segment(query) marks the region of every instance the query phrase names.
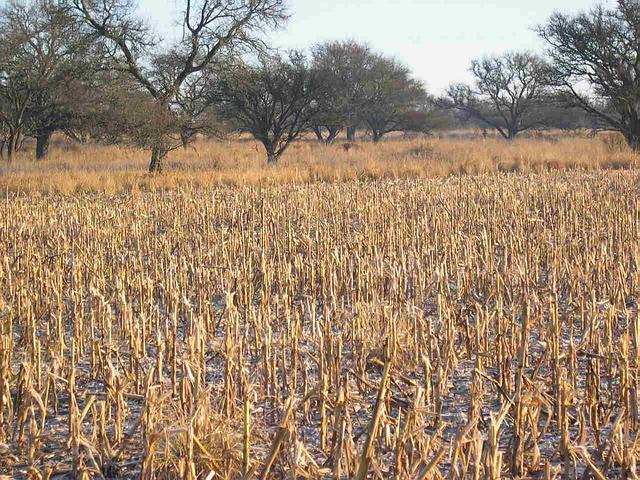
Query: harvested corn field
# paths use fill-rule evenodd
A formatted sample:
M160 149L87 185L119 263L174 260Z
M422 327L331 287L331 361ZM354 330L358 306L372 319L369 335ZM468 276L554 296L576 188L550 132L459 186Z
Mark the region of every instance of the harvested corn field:
M145 479L336 478L608 478L635 475L638 456L638 368L640 361L640 321L638 310L640 227L640 178L634 170L461 177L271 186L217 186L169 191L6 197L0 222L0 472L12 478L141 478Z

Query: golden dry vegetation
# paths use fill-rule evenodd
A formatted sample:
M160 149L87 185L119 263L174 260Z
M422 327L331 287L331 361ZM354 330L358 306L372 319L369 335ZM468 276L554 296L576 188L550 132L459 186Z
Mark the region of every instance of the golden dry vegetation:
M252 143L203 144L163 176L147 177L141 154L98 148L55 157L43 164L20 162L4 167L0 182L6 191L0 228L0 473L13 478L271 479L590 478L635 478L639 446L638 371L640 364L640 319L638 308L640 233L640 179L632 152L597 139L523 140L508 145L497 141L432 139L358 146L353 152L301 143L275 168L263 168Z
M595 139L576 136L551 135L538 138L524 138L508 143L496 138L482 139L480 135L462 131L457 139L439 137L405 140L396 138L376 145L369 142L358 143L346 152L342 140L329 147L310 140L296 143L288 150L275 169L267 166L263 146L247 139L220 141L199 141L186 151L179 150L170 154L163 175L159 177L146 174L149 152L120 147L83 145L59 140L48 161L32 161L30 152L23 153L11 165L0 161L0 192L55 193L115 193L222 185L295 184L357 180L435 178L453 175L472 175L502 172L541 172L555 170L629 169L636 166L638 157L629 151L621 137L602 135Z

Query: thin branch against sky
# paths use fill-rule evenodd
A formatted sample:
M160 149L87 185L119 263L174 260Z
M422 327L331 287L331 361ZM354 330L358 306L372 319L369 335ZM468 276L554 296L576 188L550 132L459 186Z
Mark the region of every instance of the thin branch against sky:
M289 0L292 18L284 30L271 35L271 43L280 48L306 48L319 41L348 38L367 42L375 49L397 57L412 68L416 76L424 81L432 92L441 92L450 82L470 80L468 69L471 59L508 50L521 50L542 51L543 47L532 28L543 22L556 10L568 12L587 10L599 2L592 0L538 0L534 1L512 0L475 1L449 0L346 0L331 2L320 0ZM142 11L161 32L168 36L182 0L141 0ZM605 0L605 4L612 4L614 0Z

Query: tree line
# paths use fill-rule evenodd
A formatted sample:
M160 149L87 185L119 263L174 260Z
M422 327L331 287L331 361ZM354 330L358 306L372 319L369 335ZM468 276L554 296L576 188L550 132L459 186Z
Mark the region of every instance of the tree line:
M431 95L405 64L356 41L331 41L313 46L309 51L275 52L267 43L265 34L284 25L290 15L284 0L184 0L176 21L180 27L174 40L163 42L137 13L135 0L12 0L0 10L0 153L10 161L28 137L35 139L35 158L46 158L53 133L61 132L75 140L126 143L150 150L149 171L160 171L167 155L174 149L187 147L198 135L216 135L232 131L249 133L264 146L268 163L275 163L293 141L310 133L329 145L343 132L351 142L359 129L365 129L375 143L391 132L427 132L445 123L453 111L458 121L472 121L510 140L530 129L587 127L621 132L631 147L640 150L640 5L635 0L619 0L614 8L600 6L578 14L554 14L536 30L548 47L544 55L515 51L471 61L472 83L454 83L440 96Z

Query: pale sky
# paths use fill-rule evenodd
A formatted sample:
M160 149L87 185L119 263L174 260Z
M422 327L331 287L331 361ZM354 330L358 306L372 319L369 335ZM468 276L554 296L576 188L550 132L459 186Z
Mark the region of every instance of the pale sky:
M597 0L496 0L490 1L436 0L287 0L292 18L284 29L269 35L269 43L277 47L305 49L317 42L346 38L368 42L374 49L396 57L411 67L416 77L422 79L432 93L439 93L452 81L469 81L468 67L471 59L484 55L524 49L539 52L543 51L543 45L531 28L546 20L554 11L575 12L587 10L597 4ZM140 0L142 12L162 33L171 25L184 0ZM604 0L608 5L614 0Z

